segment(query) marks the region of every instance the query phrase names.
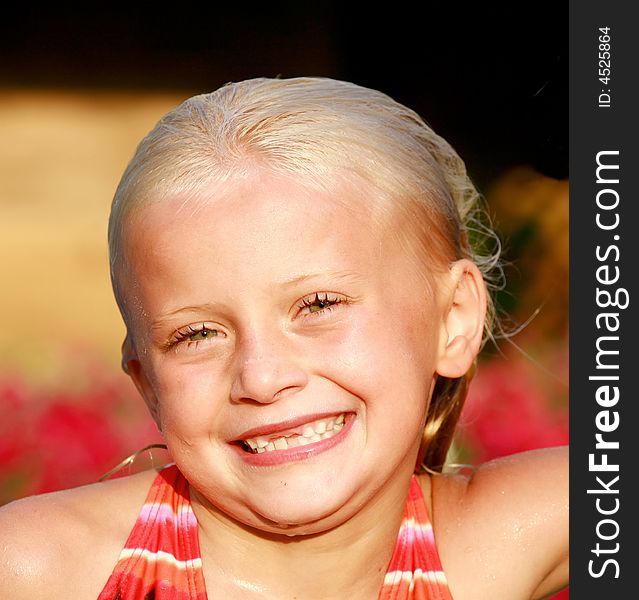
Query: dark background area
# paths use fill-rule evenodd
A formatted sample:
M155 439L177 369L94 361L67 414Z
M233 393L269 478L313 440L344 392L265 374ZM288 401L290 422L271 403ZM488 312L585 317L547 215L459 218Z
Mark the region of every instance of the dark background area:
M568 6L539 2L516 9L509 5L427 2L414 9L409 3L384 3L377 6L330 2L265 4L232 8L212 2L201 6L175 3L163 9L159 5L115 7L113 3L99 3L94 7L16 5L3 8L0 30L0 87L79 88L161 90L183 90L187 94L209 91L226 82L257 76L321 75L348 80L381 90L417 111L461 153L480 188L509 166L528 165L549 177L567 178L568 94Z

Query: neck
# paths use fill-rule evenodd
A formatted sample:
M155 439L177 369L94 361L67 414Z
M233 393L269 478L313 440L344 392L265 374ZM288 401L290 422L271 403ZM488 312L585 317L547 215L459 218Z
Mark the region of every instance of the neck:
M191 489L193 509L198 519L204 574L209 590L226 591L227 597L242 598L304 598L309 600L331 598L369 598L377 596L392 555L403 513L411 473L398 471L394 474L370 500L351 517L341 524L319 534L291 536L260 531L235 521L214 507L199 495L196 490Z

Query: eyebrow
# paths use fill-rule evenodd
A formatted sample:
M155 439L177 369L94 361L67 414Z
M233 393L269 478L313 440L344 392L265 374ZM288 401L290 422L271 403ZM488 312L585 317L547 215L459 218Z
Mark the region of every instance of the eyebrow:
M362 281L365 279L364 275L355 271L346 270L344 271L329 272L323 271L319 272L302 274L289 279L272 282L272 286L276 286L286 288L290 288L314 279L321 278L326 278L337 281L346 281L355 282Z
M220 306L213 303L203 303L205 304L181 307L163 314L151 324L151 329L153 330L162 328L170 318L184 313L200 313L203 311L209 311L219 307Z
M271 283L271 287L276 287L289 289L315 279L323 278L338 282L360 282L366 279L364 275L355 271L347 270L343 271L329 272L323 271L312 273L306 273L284 280L276 280ZM209 302L203 304L180 307L163 314L154 321L151 325L152 330L160 329L166 325L166 322L175 316L187 313L199 313L218 310L222 304Z

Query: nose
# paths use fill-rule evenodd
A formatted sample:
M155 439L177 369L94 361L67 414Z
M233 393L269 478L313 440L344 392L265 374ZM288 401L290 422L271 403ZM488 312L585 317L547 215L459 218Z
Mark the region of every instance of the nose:
M231 399L236 402L251 401L263 404L268 404L276 401L287 394L304 388L308 381L306 372L299 363L285 335L264 332L260 334L253 332L241 340L238 355L237 369L231 388Z

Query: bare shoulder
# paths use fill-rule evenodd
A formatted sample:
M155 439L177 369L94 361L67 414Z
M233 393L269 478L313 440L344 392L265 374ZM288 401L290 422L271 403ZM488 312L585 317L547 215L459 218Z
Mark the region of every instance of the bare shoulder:
M97 597L112 569L134 523L155 475L154 470L132 476L58 492L25 498L0 508L0 597L31 598L69 597L69 591L73 590L72 596L79 599Z
M568 449L561 447L526 452L489 462L466 474L431 477L433 523L441 559L455 598L543 598L566 585L568 572ZM478 583L483 591L478 596Z

